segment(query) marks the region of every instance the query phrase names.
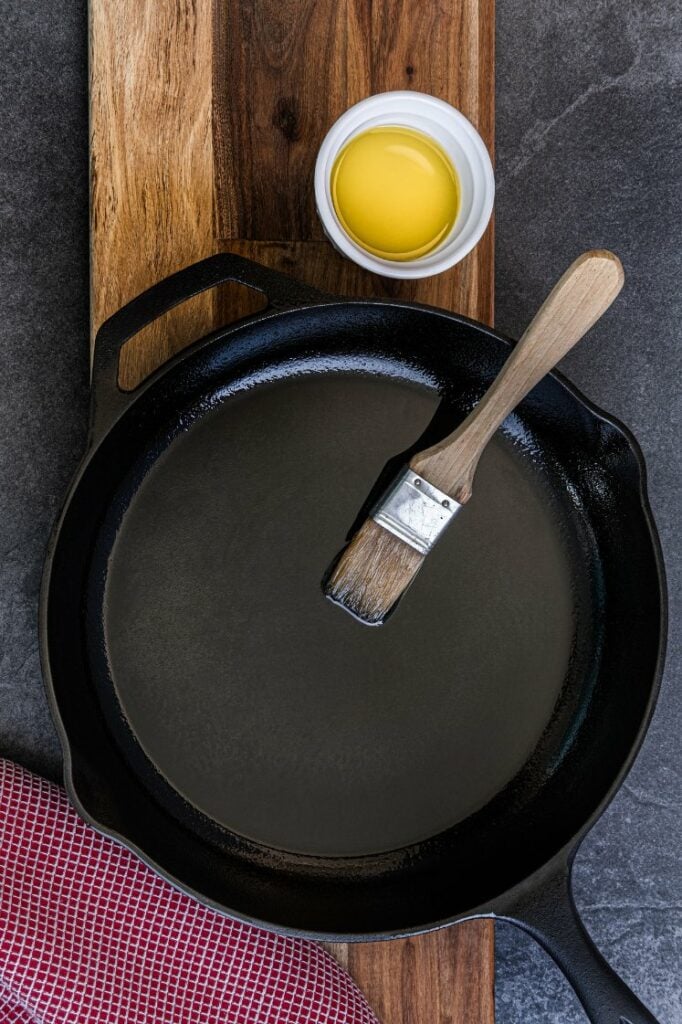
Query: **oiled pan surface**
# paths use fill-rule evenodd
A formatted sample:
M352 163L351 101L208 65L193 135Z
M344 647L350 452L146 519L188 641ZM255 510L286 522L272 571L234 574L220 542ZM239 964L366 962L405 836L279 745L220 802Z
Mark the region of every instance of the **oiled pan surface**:
M368 854L414 844L460 822L502 790L528 761L566 688L579 702L584 664L571 652L592 650L593 576L589 538L558 474L534 446L520 418L511 421L486 452L476 478L474 496L434 553L392 619L383 628L365 628L323 599L319 581L386 460L412 444L432 419L437 396L407 382L332 372L261 384L219 404L177 436L149 469L121 515L109 561L104 624L114 688L130 728L158 771L189 803L226 828L265 845L300 853L331 855Z

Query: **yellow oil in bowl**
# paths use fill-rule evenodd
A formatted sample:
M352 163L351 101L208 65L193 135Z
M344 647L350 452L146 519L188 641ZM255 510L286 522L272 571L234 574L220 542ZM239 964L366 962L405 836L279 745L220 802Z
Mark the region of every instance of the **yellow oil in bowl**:
M405 261L417 259L436 249L445 239L455 223L460 203L460 189L456 171L448 156L438 143L424 133L407 127L382 126L367 130L352 138L340 152L333 166L330 181L332 201L339 221L346 233L361 247L375 256L393 261Z

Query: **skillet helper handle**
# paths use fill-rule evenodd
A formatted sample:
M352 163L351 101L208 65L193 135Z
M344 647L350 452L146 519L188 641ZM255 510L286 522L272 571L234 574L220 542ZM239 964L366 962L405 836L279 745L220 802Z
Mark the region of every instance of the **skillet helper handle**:
M507 416L545 375L550 372L610 306L622 288L624 277L622 265L615 255L605 250L592 250L579 256L558 281L512 351L500 373L478 404L456 431L434 446L413 456L410 463L412 469L461 504L469 499L478 460L489 440Z
M233 281L260 292L268 299L268 309L277 311L316 304L330 300L328 296L285 275L233 253L220 253L193 264L173 274L147 289L115 313L100 326L95 339L93 360L91 426L96 435L104 430L131 402L130 392L123 392L118 385L118 371L120 351L124 344L147 325L197 294L229 281Z
M508 919L528 932L553 958L572 986L584 1008L591 1024L658 1024L657 1020L606 961L594 944L581 920L573 898L570 881L570 867L528 893L517 903Z

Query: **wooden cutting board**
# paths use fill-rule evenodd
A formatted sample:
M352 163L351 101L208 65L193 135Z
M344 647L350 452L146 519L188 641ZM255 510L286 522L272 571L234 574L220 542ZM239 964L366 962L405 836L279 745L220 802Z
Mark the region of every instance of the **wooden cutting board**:
M410 88L434 94L453 103L473 121L493 152L494 0L158 0L154 5L133 0L90 0L91 226L91 336L103 320L144 288L177 269L219 250L233 250L282 270L330 292L407 298L448 308L493 323L493 238L492 225L474 252L454 270L424 282L397 282L375 277L343 260L325 240L314 210L312 179L316 151L329 126L348 106L375 92ZM396 942L329 947L357 980L383 1024L493 1024L493 923L470 922L426 936ZM130 341L121 356L120 385L130 390L173 353L220 324L258 309L262 298L239 286L227 285L189 301Z

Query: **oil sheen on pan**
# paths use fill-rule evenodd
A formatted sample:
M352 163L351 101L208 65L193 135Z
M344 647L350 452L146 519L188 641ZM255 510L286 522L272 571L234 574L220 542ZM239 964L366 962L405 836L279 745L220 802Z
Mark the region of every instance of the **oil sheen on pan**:
M431 556L395 615L380 629L362 627L323 598L319 581L387 459L416 440L436 410L434 395L397 381L328 375L266 384L225 402L176 438L152 468L124 516L111 557L106 597L107 647L118 698L137 741L166 780L191 804L234 832L272 847L310 855L357 856L403 847L437 834L472 814L503 788L528 760L549 720L568 672L575 630L576 581L570 578L568 551L552 507L552 486L514 444L499 433L480 463L473 497ZM355 388L349 415L348 388Z

